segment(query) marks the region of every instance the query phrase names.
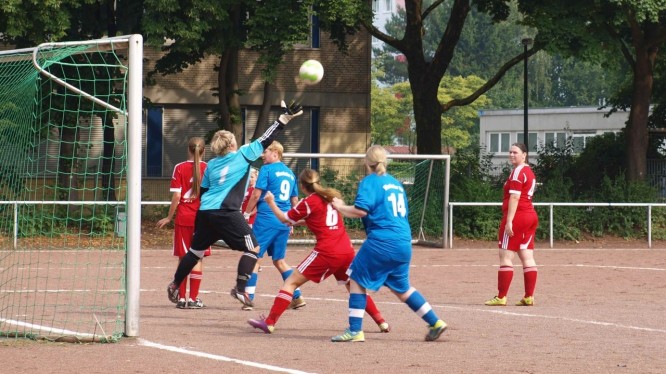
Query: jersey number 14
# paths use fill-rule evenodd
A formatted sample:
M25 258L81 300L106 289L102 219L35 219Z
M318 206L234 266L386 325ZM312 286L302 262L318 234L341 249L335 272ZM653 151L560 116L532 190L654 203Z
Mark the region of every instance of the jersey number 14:
M399 214L402 218L406 215L407 211L405 202L404 198L404 194L400 193L398 194L392 193L388 196L388 200L392 205L393 210L393 214L396 218Z

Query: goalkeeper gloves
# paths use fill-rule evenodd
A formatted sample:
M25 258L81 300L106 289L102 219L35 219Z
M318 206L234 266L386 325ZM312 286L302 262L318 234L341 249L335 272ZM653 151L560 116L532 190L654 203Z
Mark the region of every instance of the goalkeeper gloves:
M280 123L286 124L292 119L302 114L303 112L301 102L297 102L292 99L288 106L284 101L281 101L281 106L283 110L283 114L280 115L279 118Z

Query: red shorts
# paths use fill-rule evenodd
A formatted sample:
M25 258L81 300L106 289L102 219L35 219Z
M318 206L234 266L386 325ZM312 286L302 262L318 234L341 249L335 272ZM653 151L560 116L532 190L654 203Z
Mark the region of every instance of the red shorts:
M504 233L506 225L506 217L503 217L499 228L498 241L498 247L516 252L522 249L534 249L534 239L537 227L538 227L538 218L536 212L523 212L515 214L512 227L514 235L510 237Z
M314 250L296 267L308 280L318 284L332 274L339 283L345 283L348 279L346 272L354 257L354 252L339 254L334 255L336 256L324 255Z
M176 224L174 230L173 251L173 255L180 258L184 256L188 251L191 246L192 237L194 232L194 226L184 226ZM211 249L209 246L204 253L204 256L209 256L211 253Z

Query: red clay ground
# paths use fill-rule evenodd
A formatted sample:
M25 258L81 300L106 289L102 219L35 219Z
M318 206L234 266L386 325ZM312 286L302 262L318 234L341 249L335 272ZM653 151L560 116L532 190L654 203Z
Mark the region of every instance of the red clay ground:
M3 357L3 372L18 372L152 373L239 372L245 373L288 372L330 373L341 372L431 372L620 373L666 373L666 317L666 243L656 241L649 250L646 241L614 241L556 244L553 250L545 243L537 243L536 258L540 268L535 307L485 307L482 302L495 294L497 257L494 243L454 240L454 249L414 248L412 282L426 297L438 314L449 323L451 329L437 342L424 342L425 324L385 289L373 295L392 328L390 334L380 334L369 317L365 320L366 343L330 343L330 337L341 332L347 325L347 302L345 289L329 279L320 285L308 284L303 289L308 305L300 311L287 311L279 322L275 334L266 335L248 326L245 321L268 311L280 283L277 273L272 267L264 267L260 277L256 309L252 312L240 311L240 304L228 297L228 290L234 282L238 253L219 248L206 262L202 298L208 306L201 310L179 310L166 300L164 289L175 269L176 262L168 249L145 249L142 254L141 309L140 338L124 338L116 344L81 344L37 342L10 339L0 340ZM516 273L508 300L513 303L521 297L523 285L520 266L516 266ZM287 260L295 266L310 250L305 247L291 247Z

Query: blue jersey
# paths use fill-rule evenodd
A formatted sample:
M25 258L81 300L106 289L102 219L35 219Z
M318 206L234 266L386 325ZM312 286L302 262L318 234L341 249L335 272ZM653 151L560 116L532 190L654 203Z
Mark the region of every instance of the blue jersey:
M262 190L261 196L257 203L257 214L253 228L259 229L265 227L270 227L276 229L290 230L290 227L279 221L263 198L267 191L271 191L275 198L275 202L281 211L286 212L291 209L291 197L298 197L298 190L296 178L293 172L282 162L274 162L276 163L266 164L260 168L256 183L254 188Z
M201 187L209 190L202 194L200 210L211 210L240 211L247 185L250 167L252 162L258 159L264 151L264 147L261 142L262 139L258 139L250 143L242 146L235 152L230 152L223 156L219 156L209 161L201 182Z
M364 178L359 185L354 206L368 213L362 219L368 240L382 242L391 247L411 247L411 231L408 219L408 210L407 197L402 184L389 174L379 175L372 173Z

